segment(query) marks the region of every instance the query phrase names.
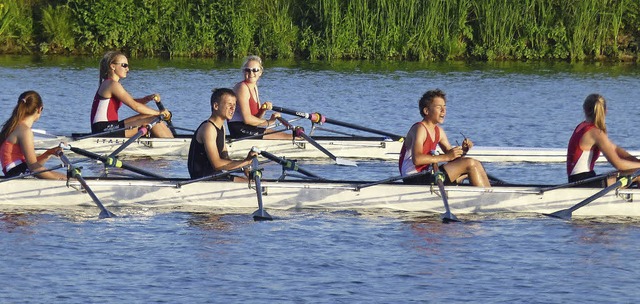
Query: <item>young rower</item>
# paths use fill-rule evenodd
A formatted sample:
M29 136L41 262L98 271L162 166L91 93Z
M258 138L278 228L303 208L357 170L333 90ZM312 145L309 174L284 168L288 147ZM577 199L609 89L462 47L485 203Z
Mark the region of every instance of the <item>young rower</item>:
M610 164L620 171L630 171L640 168L640 160L612 142L608 137L606 125L606 116L607 110L606 101L604 97L598 94L590 94L585 100L583 104L583 109L585 116L585 120L577 125L569 141L567 152L567 161L566 166L569 183L589 178L596 176L594 169L595 164L601 153L604 154ZM613 182L613 177L608 181L604 179L585 184L582 186L601 187L605 187Z
M40 117L44 109L41 97L36 91L26 91L19 96L17 104L14 108L11 116L4 124L0 133L0 161L4 175L8 177L16 176L30 172L34 173L45 170L44 166L47 161L52 155L56 155L60 148L58 147L49 149L39 156L36 156L34 145L34 136L31 127ZM46 171L35 175L40 178L66 180L66 175L53 171Z
M277 117L280 117L280 113L272 113L269 119L263 118L267 110L271 110L272 106L271 102L260 103L257 83L261 76L264 70L261 58L254 55L245 58L242 68L244 80L236 84L233 89L238 99L238 105L237 110L228 122L229 131L231 138L239 138L251 136L260 136L257 138L272 139L292 139L292 134L277 132L267 128L276 124Z
M94 97L91 112L91 123L92 133L99 133L111 130L133 126L140 126L148 124L160 114L164 114L167 119L171 119L169 110L159 111L155 110L145 104L151 101L161 102L160 94L153 94L140 98L134 99L124 88L119 80L126 78L129 71L129 66L127 57L119 51L110 51L105 54L100 62L99 87ZM163 123L158 123L151 130L151 136L155 137L172 138L173 135L170 129ZM139 114L119 121L118 112L119 108L123 103ZM134 128L108 134L108 136L119 137L130 137L136 134L138 130Z
M236 108L236 95L231 89L223 88L219 88L214 90L211 96L211 115L206 121L202 122L194 134L191 141L188 157L188 170L191 178L198 178L218 173L224 170L231 170L250 165L253 157L257 155L254 151L250 151L244 160L231 160L228 154L228 150L226 145L224 124L225 120L231 118Z
M418 104L423 120L414 124L407 133L400 153L399 168L401 175L406 176L426 170L430 170L432 165L438 163L447 162L439 166L439 170L445 175L445 184L451 184L460 182L468 177L472 186L491 187L485 170L480 162L472 158L464 157L466 153L473 145L472 140L464 139L462 146L451 146L445 132L439 125L443 123L446 113L446 94L442 91L437 89L428 91L423 95ZM430 184L434 182L434 177L431 173L419 176L404 179L404 183L417 184ZM446 153L439 155L431 155L436 149L438 145Z

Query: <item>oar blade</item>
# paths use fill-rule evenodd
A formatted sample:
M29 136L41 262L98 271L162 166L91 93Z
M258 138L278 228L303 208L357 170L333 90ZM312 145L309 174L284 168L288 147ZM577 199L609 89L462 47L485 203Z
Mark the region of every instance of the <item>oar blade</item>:
M453 222L460 222L460 220L453 214L449 211L447 211L441 215L442 222L446 224Z
M101 211L99 215L99 219L101 219L117 217L117 216L108 210L106 209L105 209Z
M273 219L271 215L266 211L262 208L261 208L257 210L252 214L254 221L272 221Z
M337 157L335 160L335 161L337 165L346 166L350 166L357 167L357 163L354 161L342 158Z
M544 215L555 218L560 219L567 220L571 220L572 216L572 210L568 209L564 209L548 214L544 214Z

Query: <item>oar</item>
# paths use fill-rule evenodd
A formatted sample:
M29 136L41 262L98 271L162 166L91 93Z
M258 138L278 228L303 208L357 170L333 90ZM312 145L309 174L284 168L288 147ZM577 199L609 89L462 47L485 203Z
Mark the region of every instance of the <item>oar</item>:
M595 181L607 179L608 177L617 175L620 171L614 171L604 174L602 174L589 178L572 182L551 186L539 189L540 193L541 195L542 193L558 189L568 188L588 183Z
M286 170L292 170L313 178L318 179L324 180L324 178L318 176L304 169L299 167L295 161L286 160L270 153L266 151L261 150L254 146L251 150L279 164Z
M234 173L240 172L244 170L244 167L234 169L214 174L198 178L176 183L176 187L179 188L182 186L202 181L211 180L222 178L230 175Z
M312 138L304 132L304 128L298 126L294 126L284 119L280 117L276 118L288 129L293 131L293 135L296 137L302 137L323 153L328 156L333 160L339 165L350 166L357 166L356 162L349 160L338 158L318 143Z
M31 176L46 172L52 171L66 167L67 167L67 165L63 163L40 171L35 172L31 172L29 173L11 177L0 179L0 183L7 182L12 180L21 179ZM81 159L83 160L76 160L70 163L74 164L88 161L85 159Z
M167 119L167 124L171 131L175 139L176 136L177 138L177 134L174 127L173 126L172 121L172 117L169 117L168 121ZM162 103L161 101L157 101L156 104L160 112L165 111L166 109ZM155 95L154 98L155 100Z
M355 187L355 191L359 191L361 189L381 184L388 183L398 180L408 178L413 178L415 177L424 175L428 173L428 172L429 171L425 170L420 172L404 176L402 175L397 176L373 182L365 183L356 185Z
M138 132L133 136L126 141L119 147L107 156L109 158L115 157L118 154L131 144L137 140L141 137L146 135L153 127L153 126L159 122L164 118L164 114L161 115L157 117L148 124L144 126L139 127Z
M112 167L123 168L136 173L150 177L159 178L164 178L161 176L147 171L124 163L116 157L107 157L100 155L96 154L92 152L75 147L70 146L70 150L75 153L103 162L106 167Z
M58 151L57 155L68 168L68 177L72 177L77 179L84 189L101 211L99 215L99 219L115 217L116 216L104 207L104 206L95 194L90 188L87 184L83 177L81 176L81 172L80 168L74 166L62 151Z
M137 126L128 126L130 127L125 127L113 129L101 132L88 134L83 136L75 137L72 138L75 140L80 140L88 138L97 137L114 133L122 131L126 131L134 128Z
M456 222L460 222L455 215L451 213L448 202L448 197L445 191L444 182L445 178L444 173L439 170L438 162L437 162L432 165L432 168L435 180L438 186L445 209L445 212L441 216L443 223ZM431 151L432 155L435 155L436 151Z
M363 131L386 136L394 140L402 141L404 140L403 136L398 135L391 133L379 130L369 128L328 118L318 113L313 113L311 114L303 112L297 111L275 106L271 107L275 111L292 115L308 119L315 123L324 123L324 122Z
M553 213L545 215L566 220L570 220L572 217L572 212L582 207L603 196L615 189L625 187L633 181L637 177L640 175L640 169L629 176L625 176L620 178L613 184L609 186L589 197L575 205L569 208L557 211Z
M252 214L254 221L258 221L273 220L273 218L264 210L263 206L262 193L261 180L262 172L260 168L258 168L259 164L257 158L258 157L254 157L252 161L251 172L251 177L254 181L258 204L258 209Z

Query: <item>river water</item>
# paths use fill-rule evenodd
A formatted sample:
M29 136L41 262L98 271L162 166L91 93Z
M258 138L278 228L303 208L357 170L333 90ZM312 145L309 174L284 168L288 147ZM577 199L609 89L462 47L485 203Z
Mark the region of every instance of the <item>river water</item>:
M152 210L121 210L115 219L97 220L95 210L71 211L67 214L29 213L0 213L0 303L167 302L171 303L244 302L324 303L397 302L537 302L541 303L588 302L635 302L640 293L636 287L640 274L634 262L639 259L640 223L635 219L582 219L566 222L535 216L462 216L463 223L443 225L437 215L387 212L301 210L269 211L277 219L271 222L252 222L250 212L156 213ZM287 108L323 114L331 118L403 135L413 122L420 120L416 102L424 91L439 87L449 94L448 112L444 126L452 142L463 140L460 131L481 146L564 147L574 127L582 118L581 103L589 93L599 92L609 100L607 125L613 141L628 149L640 149L637 127L640 70L634 65L535 63L470 64L456 63L268 62L260 86L262 99ZM33 89L43 95L46 111L34 127L59 135L89 131L89 109L98 84L97 58L35 58L3 56L0 60L0 121L8 118L20 92ZM175 126L193 129L207 117L211 88L230 87L241 78L238 62L206 60L130 60L131 72L123 84L135 97L159 92L165 105L173 112ZM564 183L564 164L485 164L490 173L508 181L522 183ZM306 165L324 177L378 179L398 175L394 163L362 161L356 169L313 162ZM183 160L135 160L148 168L157 168L169 176L186 176ZM611 169L606 165L598 165L599 172ZM267 167L264 174L279 174ZM123 109L120 116L132 114Z

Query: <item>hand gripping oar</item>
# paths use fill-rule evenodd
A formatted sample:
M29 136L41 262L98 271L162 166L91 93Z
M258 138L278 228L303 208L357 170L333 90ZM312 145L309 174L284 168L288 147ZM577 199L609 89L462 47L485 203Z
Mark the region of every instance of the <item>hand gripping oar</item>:
M144 126L139 127L138 132L133 136L126 141L119 147L107 156L107 157L111 158L114 157L122 151L131 144L137 140L141 137L146 135L153 127L153 126L159 122L163 119L164 119L164 114L161 115L157 117L148 124Z
M569 208L557 211L553 213L545 215L566 220L570 220L572 217L572 212L582 207L603 196L615 189L625 187L631 183L634 179L640 175L640 170L637 170L629 176L622 177L613 184L609 186L589 197L575 205Z
M96 154L92 152L75 147L70 146L70 150L73 152L93 159L101 161L107 167L112 167L123 168L128 170L145 176L157 178L164 178L161 176L147 171L124 163L116 157L107 157L100 155Z
M254 221L258 221L273 220L273 218L263 209L262 190L261 183L262 169L258 168L259 164L257 158L258 157L254 157L252 161L250 177L254 180L258 204L258 209L252 214Z
M324 178L318 176L304 169L299 167L295 161L286 160L282 158L276 156L266 151L261 150L254 146L251 150L263 156L268 159L273 161L279 164L286 170L292 170L303 174L310 177L317 179L324 180Z
M99 219L115 217L115 215L105 208L93 191L89 187L84 179L81 175L81 168L75 167L64 154L61 150L57 154L58 156L67 167L68 168L67 177L70 178L76 178L81 185L101 211L99 215Z
M174 137L177 137L177 134L174 127L172 123L172 115L170 115L170 117L166 120L167 122L167 124L171 131ZM166 110L166 109L162 103L161 101L157 101L156 104L160 112L162 112ZM154 95L154 99L155 101L155 97Z
M314 123L324 123L324 122L332 124L350 128L358 130L372 133L387 136L393 140L402 141L405 139L403 137L398 135L387 132L369 128L328 118L318 113L308 113L296 111L276 106L272 106L272 109L275 111L292 115L308 119Z
M297 126L292 125L286 120L280 117L276 118L288 129L293 131L293 135L296 137L302 137L323 153L328 156L333 160L339 165L350 166L357 166L357 163L353 161L340 158L338 158L318 143L312 138L304 132L304 128Z
M443 202L445 208L445 212L441 216L443 223L456 222L460 222L455 215L451 213L450 208L448 202L448 198L447 194L445 190L444 183L445 178L444 173L439 170L438 162L435 162L432 166L434 177L439 189ZM432 155L435 155L435 151L431 151Z

